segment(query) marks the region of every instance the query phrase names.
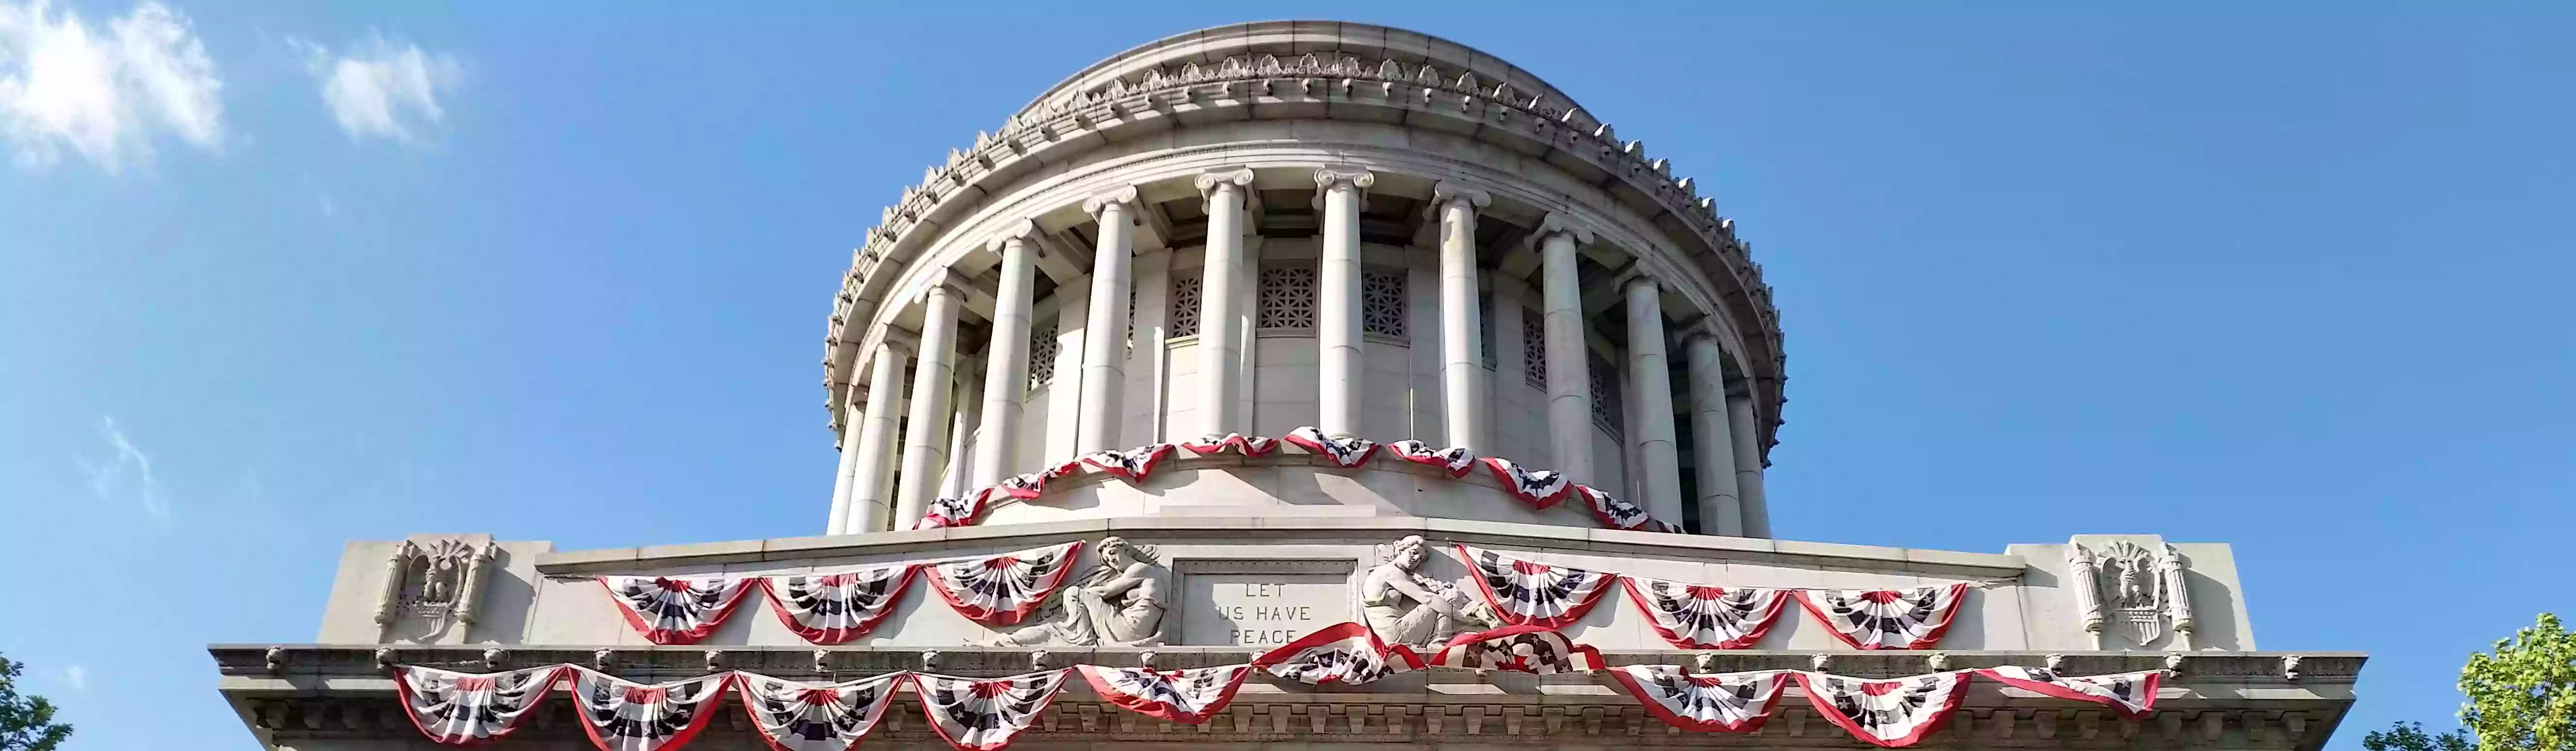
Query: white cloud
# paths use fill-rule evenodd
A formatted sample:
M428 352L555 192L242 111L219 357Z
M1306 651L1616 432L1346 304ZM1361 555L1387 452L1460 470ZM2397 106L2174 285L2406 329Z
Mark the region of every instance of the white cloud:
M373 33L368 40L338 54L316 44L297 43L310 51L309 69L321 83L321 94L341 129L353 139L378 136L408 143L419 142L422 130L442 124L445 112L438 98L453 94L462 81L462 67L453 56L425 51L415 44L390 42Z
M52 166L67 148L113 172L128 158L150 158L150 130L165 129L194 146L214 150L223 138L221 87L213 62L183 16L156 2L143 2L125 16L111 19L101 34L72 12L53 13L48 0L20 4L0 0L0 132L12 143L22 164L38 167Z
M150 456L139 449L125 436L111 417L102 417L101 436L115 452L115 456L106 462L92 462L85 459L74 459L88 477L89 487L94 496L104 501L113 501L130 496L139 504L147 516L156 522L166 523L170 517L171 508L162 494L160 485L154 474Z
M85 667L78 665L72 665L63 669L61 679L75 691L85 691L86 687L87 673Z

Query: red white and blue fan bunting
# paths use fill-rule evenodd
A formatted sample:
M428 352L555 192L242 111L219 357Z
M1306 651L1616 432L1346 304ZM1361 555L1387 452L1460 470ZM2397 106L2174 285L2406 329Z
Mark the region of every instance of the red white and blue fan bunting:
M1496 479L1505 489L1537 509L1547 509L1564 499L1574 486L1561 473L1547 470L1528 470L1510 461L1497 457L1484 457L1484 461Z
M2150 671L2108 675L2069 677L2044 668L2004 666L1976 670L1980 674L2008 685L2053 697L2101 704L2130 719L2142 718L2152 712L2163 671Z
M1562 628L1579 620L1607 594L1618 577L1614 574L1566 566L1546 564L1460 544L1455 545L1462 561L1470 567L1479 591L1507 624Z
M1816 712L1864 742L1890 748L1910 746L1941 728L1965 694L1964 687L1973 671L1963 670L1878 681L1863 680L1810 672L1795 673Z
M1082 457L1082 462L1132 483L1145 480L1159 461L1174 449L1174 444L1158 443L1124 451L1111 450L1095 452Z
M931 529L974 525L987 509L989 497L995 493L1004 492L996 486L976 490L963 497L951 498L943 497L933 499L925 508L923 517L915 522L914 529Z
M1077 668L1100 696L1121 708L1159 719L1184 724L1201 724L1225 709L1253 669L1251 664L1171 671L1080 664Z
M1793 591L1802 606L1840 640L1857 649L1924 649L1936 645L1956 614L1969 586L1965 583L1898 590L1844 590L1810 589Z
M927 565L927 575L934 589L962 616L988 626L1004 626L1018 624L1045 601L1065 579L1083 542L1076 540L1062 545L1021 551L992 557Z
M1386 676L1425 668L1421 657L1406 645L1387 645L1365 626L1359 623L1345 622L1326 627L1255 658L1253 665L1267 670L1275 676L1312 685L1339 683L1354 685L1370 683Z
M1257 457L1267 455L1276 449L1278 443L1276 439L1260 437L1248 437L1233 432L1221 436L1209 435L1180 445L1196 454L1205 455L1229 450L1245 456Z
M898 684L908 673L899 672L858 680L827 684L803 684L745 672L737 672L739 698L765 742L776 751L848 751L875 728L893 702Z
M689 645L706 637L731 614L751 586L757 585L758 577L726 576L682 576L670 577L605 575L597 577L630 625L652 643L666 645Z
M1586 502L1586 508L1604 528L1638 531L1663 532L1680 532L1681 530L1666 522L1652 518L1644 507L1638 504L1615 497L1606 492L1585 485L1576 485L1573 491Z
M867 634L892 612L892 607L912 581L916 564L902 563L831 573L776 575L767 577L766 585L774 611L787 628L812 644L839 645Z
M720 705L723 693L735 678L731 671L693 679L652 685L638 684L574 665L574 698L586 732L600 751L660 751L679 748L704 729Z
M1696 675L1673 665L1629 665L1609 669L1610 675L1651 714L1674 728L1696 732L1759 732L1773 712L1789 676L1789 671L1763 671Z
M1572 642L1554 629L1537 626L1509 626L1503 628L1457 636L1441 648L1430 661L1431 666L1481 670L1497 670L1541 674L1596 671L1604 667L1598 649Z
M1419 440L1405 440L1386 444L1385 448L1402 460L1441 468L1453 478L1461 478L1473 471L1478 462L1475 454L1467 448L1459 447L1436 449Z
M1621 577L1631 599L1656 632L1675 647L1685 649L1744 649L1752 647L1772 628L1788 599L1786 590L1753 588L1725 588L1628 575Z
M1042 494L1045 483L1049 480L1076 473L1083 464L1079 459L1038 471L1005 478L990 490L1017 499L1035 498Z
M1295 429L1283 439L1311 453L1326 456L1338 466L1344 468L1356 467L1368 461L1378 449L1378 444L1362 438L1334 438L1323 434L1318 428L1307 426Z
M1030 725L1049 705L1071 671L1070 668L989 680L912 673L915 689L921 694L924 713L935 731L953 747L962 751L997 751L1009 745L1013 736Z
M413 724L433 742L446 745L471 745L508 735L526 716L528 709L539 705L563 670L562 664L490 674L471 674L414 666L397 667L395 678L400 700Z

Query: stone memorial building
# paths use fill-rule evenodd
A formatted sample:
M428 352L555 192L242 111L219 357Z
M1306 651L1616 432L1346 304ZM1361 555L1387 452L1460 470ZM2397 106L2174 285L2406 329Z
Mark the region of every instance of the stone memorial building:
M1460 43L1356 22L1265 22L1204 29L1150 42L1080 70L928 168L858 241L824 335L822 392L840 454L819 535L591 551L449 533L349 543L311 643L214 645L219 690L269 748L328 751L492 742L495 749L972 749L1498 747L2320 748L2351 705L2362 654L2258 650L2230 546L2119 529L1974 553L1776 539L1763 478L1785 403L1781 322L1748 242L1678 168L1535 74Z

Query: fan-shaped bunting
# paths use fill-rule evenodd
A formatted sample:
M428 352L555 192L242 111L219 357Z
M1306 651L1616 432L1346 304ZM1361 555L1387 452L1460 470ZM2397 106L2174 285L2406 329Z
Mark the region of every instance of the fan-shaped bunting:
M896 687L908 673L898 672L869 678L830 684L803 684L745 672L737 672L738 696L763 739L776 751L848 751L876 727L897 694Z
M1141 482L1149 476L1157 463L1174 449L1174 444L1158 443L1124 451L1109 450L1096 452L1082 456L1082 462L1129 482Z
M1673 727L1696 732L1759 732L1770 717L1789 676L1788 671L1763 671L1696 675L1673 665L1629 665L1609 669L1610 675L1651 714Z
M490 674L470 674L416 666L401 666L394 671L400 701L413 725L435 743L447 745L471 745L508 735L526 716L527 710L540 704L564 669L562 664Z
M1082 544L1079 540L1056 546L1026 550L992 557L926 565L927 575L934 589L962 616L988 626L1016 625L1042 604L1065 579Z
M1973 671L1963 670L1878 681L1863 680L1810 672L1795 673L1816 712L1861 740L1881 747L1908 747L1941 728L1964 695L1964 687Z
M1015 735L1029 726L1049 705L1071 671L1070 668L988 680L915 673L911 676L916 691L921 694L924 714L936 732L954 748L963 751L998 751L1008 746Z
M736 674L726 672L687 680L649 685L635 683L577 666L570 666L575 673L573 696L586 733L601 751L675 751L703 730L719 708L724 690L729 687Z
M1628 575L1622 577L1630 599L1659 635L1678 649L1744 649L1752 647L1772 628L1789 598L1785 590L1756 588L1725 588Z
M1353 685L1370 683L1389 675L1425 668L1425 663L1419 655L1405 645L1387 645L1365 626L1359 623L1345 622L1326 627L1255 658L1253 665L1267 670L1275 676L1308 684L1340 683Z
M811 643L827 645L844 643L870 633L891 611L913 579L916 564L901 563L827 573L767 576L766 586L774 611L787 628Z
M1185 724L1201 724L1225 709L1254 667L1250 664L1160 672L1149 668L1111 667L1081 664L1077 668L1100 696L1121 708L1160 719Z
M1573 492L1585 501L1587 509L1604 528L1673 533L1683 531L1668 522L1652 518L1642 505L1614 497L1608 493L1588 486L1576 485Z
M1579 620L1610 590L1617 575L1568 566L1551 565L1460 544L1455 546L1461 558L1470 568L1479 590L1501 618L1510 625L1533 625L1551 629L1562 628Z
M1964 583L1897 590L1844 590L1808 589L1792 591L1804 609L1829 628L1837 638L1856 649L1924 649L1936 645L1952 621L1969 585Z
M976 490L955 498L943 497L934 499L928 503L921 518L915 522L913 529L929 529L970 526L976 523L988 508L988 503L991 495L1003 492L998 486Z
M2141 718L2152 712L2163 671L2151 671L2095 676L2062 676L2049 669L2012 666L1977 669L1979 674L2009 685L2053 697L2101 704L2130 719Z
M726 576L680 576L672 577L603 575L598 578L631 626L652 643L666 645L689 645L706 637L731 614L749 588L758 584L758 577Z
M1536 509L1547 509L1564 499L1574 486L1561 473L1547 470L1528 470L1508 460L1497 457L1484 457L1483 461L1497 480L1509 491Z
M1597 671L1603 667L1598 649L1572 642L1554 629L1540 626L1508 626L1500 629L1458 635L1441 648L1429 662L1433 666L1465 669L1496 670L1542 674Z
M1385 444L1385 448L1402 460L1441 468L1453 478L1461 478L1473 471L1477 464L1477 456L1469 449L1462 447L1436 449L1419 440L1404 440Z
M1277 439L1261 437L1249 437L1236 433L1229 433L1222 436L1209 435L1181 445L1199 456L1230 450L1245 456L1257 457L1266 455L1276 449L1278 443Z
M1311 453L1326 456L1338 466L1344 468L1356 467L1368 461L1378 449L1378 444L1358 437L1338 438L1327 436L1312 425L1295 429L1283 439Z

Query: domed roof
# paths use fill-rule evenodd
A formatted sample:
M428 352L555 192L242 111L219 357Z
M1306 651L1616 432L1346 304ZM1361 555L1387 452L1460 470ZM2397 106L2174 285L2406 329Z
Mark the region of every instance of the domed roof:
M1485 85L1502 84L1523 95L1536 95L1553 108L1575 107L1572 99L1534 75L1484 51L1443 38L1412 31L1364 23L1310 20L1306 21L1268 21L1218 26L1177 34L1121 52L1088 67L1048 89L1020 111L1023 115L1040 112L1049 101L1099 89L1114 78L1133 81L1151 69L1174 69L1190 64L1213 68L1232 58L1275 56L1288 64L1311 53L1327 59L1326 63L1352 56L1373 67L1391 59L1410 71L1427 64L1449 79L1466 72Z

